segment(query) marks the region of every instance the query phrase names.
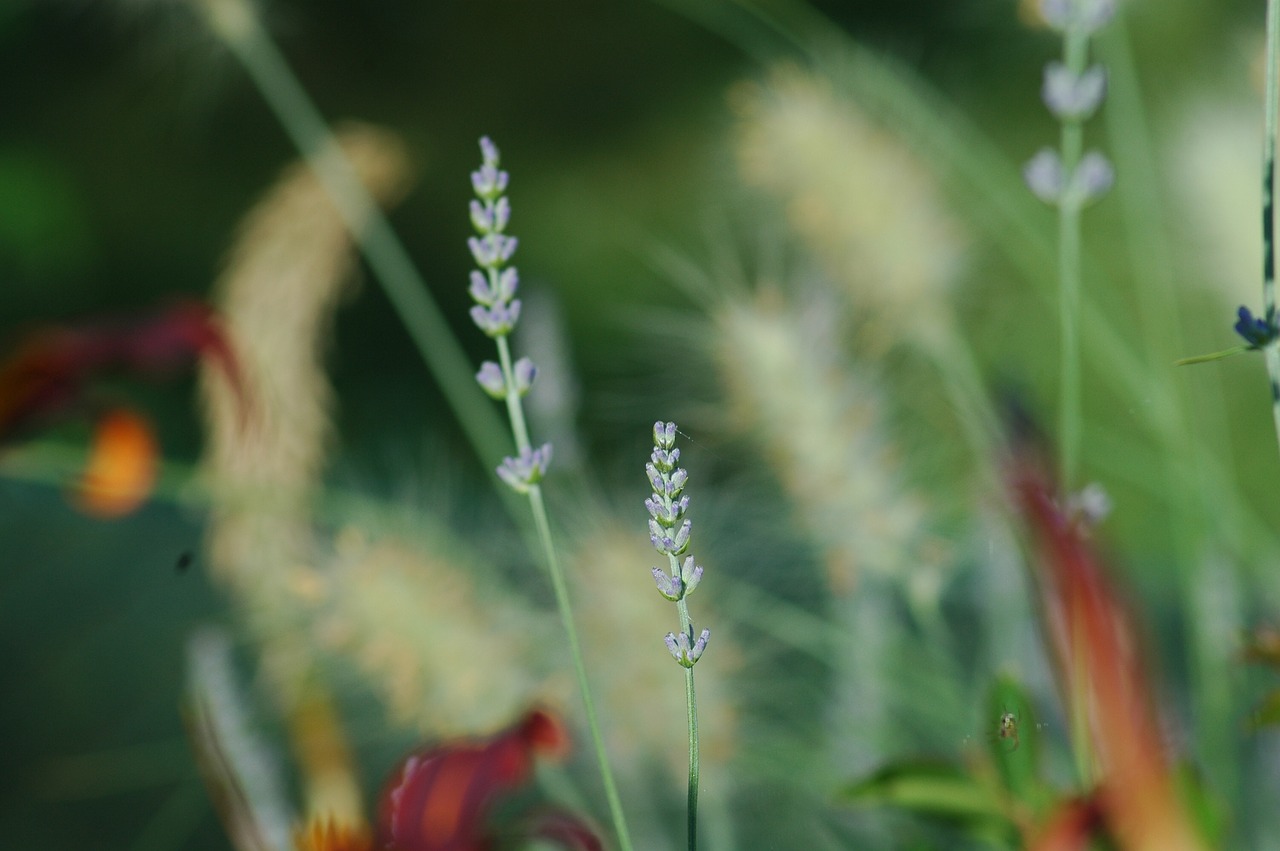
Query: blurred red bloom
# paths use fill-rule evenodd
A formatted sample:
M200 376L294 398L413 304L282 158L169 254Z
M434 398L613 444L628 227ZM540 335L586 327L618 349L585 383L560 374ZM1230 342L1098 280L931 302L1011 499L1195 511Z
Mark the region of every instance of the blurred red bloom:
M1179 851L1205 848L1180 805L1159 734L1160 729L1129 616L1112 589L1086 535L1083 520L1062 510L1050 479L1030 453L1025 451L1015 462L1010 476L1015 499L1038 544L1037 577L1060 685L1070 713L1076 718L1072 728L1086 730L1089 741L1075 741L1075 748L1089 748L1098 780L1097 799L1107 830L1126 851ZM1067 837L1071 823L1089 825L1084 811L1067 809L1056 814L1060 829L1047 835ZM1064 841L1039 846L1045 848L1070 848Z

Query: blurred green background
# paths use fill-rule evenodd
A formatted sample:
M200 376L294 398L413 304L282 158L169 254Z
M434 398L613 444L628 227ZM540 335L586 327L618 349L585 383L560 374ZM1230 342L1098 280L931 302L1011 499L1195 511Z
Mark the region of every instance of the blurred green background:
M403 135L416 162L418 183L390 219L475 362L492 355L466 318L468 172L477 165L477 137L492 135L510 172L523 286L555 295L583 399L576 421L596 484L639 513L648 422L699 415L698 383L654 353L668 331L660 323L704 309L653 260L668 249L707 264L725 245L751 260L785 242L776 212L743 194L734 149L733 86L763 79L775 61L804 61L755 18L720 3L559 0L549 2L266 2L263 19L326 118L367 120ZM180 0L4 0L0 7L0 343L7 351L34 327L144 309L177 295L207 296L241 217L297 154L243 71ZM184 640L195 623L232 621L227 602L202 573L202 514L161 499L119 522L86 519L64 503L59 470L0 472L0 847L47 849L228 848L198 779L180 723ZM1229 346L1232 305L1257 302L1256 285L1227 270L1214 282L1211 226L1194 220L1195 211L1215 213L1179 157L1204 140L1187 128L1212 124L1215 104L1260 105L1261 3L1131 0L1126 21L1152 136L1161 144L1149 154L1163 194L1140 201L1159 208L1186 320L1185 355ZM506 523L439 392L384 295L365 270L358 295L341 309L327 355L337 399L332 481L394 501L421 476L446 478L482 508L455 508L461 524ZM1026 27L1013 0L815 2L839 31L911 68L972 119L1016 166L1057 132L1038 100L1040 66L1060 49L1049 34ZM1252 527L1226 509L1213 535L1239 538L1202 554L1239 577L1236 599L1247 623L1276 610L1277 465L1260 362L1244 358L1171 377L1196 407L1199 391L1220 385L1218 431L1188 425L1250 507ZM1144 398L1118 398L1095 377L1087 392L1086 467L1109 488L1118 507L1108 540L1144 606L1171 693L1188 688L1187 611L1161 570L1171 548L1160 486L1143 483ZM1042 341L1056 319L980 234L956 308L990 385L1017 384L1050 420L1057 348ZM892 419L913 482L931 489L932 470L955 471L955 450L936 446L934 390L913 387L910 370L891 354L882 366L900 400ZM727 500L706 523L729 559L739 511L765 514L761 533L780 549L767 498L729 498L755 461L739 441L712 439L687 451L704 470L703 505L722 487ZM123 382L112 390L153 415L167 460L194 464L202 441L192 377L159 384ZM1255 810L1275 776L1275 742L1264 735L1234 748L1254 751L1231 807L1255 839L1267 819ZM1087 218L1086 236L1109 269L1123 268L1129 248L1120 201L1109 199ZM784 730L792 716L815 723L809 697L776 695L755 721ZM1094 289L1096 298L1124 335L1129 295ZM1256 228L1254 161L1249 158L1238 221ZM983 617L984 598L961 592L953 628ZM1244 706L1268 681L1251 673L1231 701ZM1120 144L1100 120L1090 125L1091 140L1111 150ZM50 438L78 446L88 429L69 423ZM790 589L798 600L820 597L808 578ZM1212 492L1193 495L1200 512L1220 511ZM954 514L963 490L933 493ZM1191 713L1186 695L1168 701L1175 716ZM193 570L174 569L185 552L196 552ZM1233 734L1241 720L1218 719Z

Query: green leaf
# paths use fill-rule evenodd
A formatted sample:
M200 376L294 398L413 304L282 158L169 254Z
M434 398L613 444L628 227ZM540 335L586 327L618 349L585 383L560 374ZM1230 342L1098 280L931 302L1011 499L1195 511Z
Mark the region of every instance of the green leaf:
M905 762L885 766L869 777L849 784L838 792L838 800L851 804L867 806L892 806L927 815L965 821L976 819L1005 819L1003 807L994 793L951 765L928 762Z

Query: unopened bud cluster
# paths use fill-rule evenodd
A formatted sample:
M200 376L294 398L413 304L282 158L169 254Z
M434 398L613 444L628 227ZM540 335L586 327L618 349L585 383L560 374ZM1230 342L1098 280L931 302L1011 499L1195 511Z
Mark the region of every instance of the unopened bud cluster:
M470 175L475 198L470 203L470 219L476 234L467 241L478 268L471 271L469 292L475 303L470 312L472 319L484 333L498 342L501 362L485 361L476 375L477 382L495 400L519 399L529 391L538 370L527 356L511 363L506 346L506 338L514 328L520 315L521 301L515 297L519 282L516 267L508 265L518 245L516 238L505 233L512 207L505 193L510 175L499 168L500 153L488 136L480 140L483 164ZM501 479L519 493L525 493L542 479L549 465L552 449L550 443L538 448L524 447L517 457L506 457L496 471Z
M1064 162L1062 153L1053 148L1046 147L1038 152L1024 167L1024 179L1033 193L1047 203L1064 208L1079 209L1106 193L1114 181L1114 170L1104 155L1096 151L1087 152L1072 166ZM1105 96L1107 81L1105 70L1099 65L1073 69L1063 62L1053 61L1046 64L1041 96L1049 111L1064 124L1079 125L1097 113ZM1068 41L1090 37L1115 15L1115 0L1041 0L1040 8L1045 21Z
M689 476L679 465L680 450L675 447L676 427L674 423L656 422L653 429L654 448L645 470L653 492L644 502L650 518L648 523L651 541L656 550L668 557L669 571L656 567L651 570L661 596L681 606L682 624L688 624L686 597L700 584L703 569L688 552L692 523L684 516L690 499L682 493ZM709 629L703 629L695 640L690 623L678 634L669 632L665 639L668 648L678 663L690 669L703 654L710 634Z

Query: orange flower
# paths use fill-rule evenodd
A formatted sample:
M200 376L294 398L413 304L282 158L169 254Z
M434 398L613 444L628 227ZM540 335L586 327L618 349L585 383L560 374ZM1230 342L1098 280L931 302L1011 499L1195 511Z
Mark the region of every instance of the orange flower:
M295 833L295 851L373 851L372 837L366 827L340 824L333 818L315 818Z
M139 414L123 409L109 411L98 421L88 462L83 474L71 494L74 504L85 513L102 518L120 517L137 509L148 497L155 483L159 455L156 441L150 423Z

